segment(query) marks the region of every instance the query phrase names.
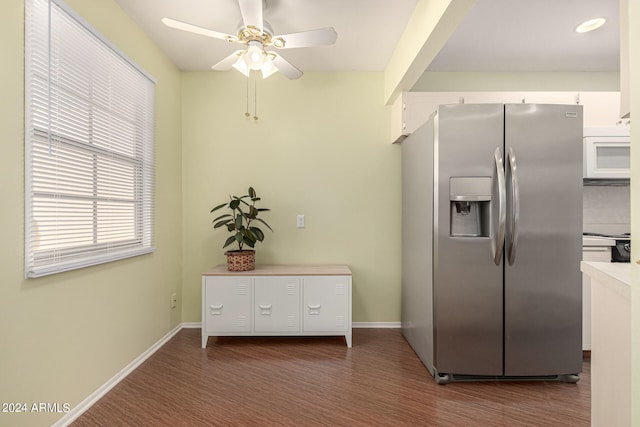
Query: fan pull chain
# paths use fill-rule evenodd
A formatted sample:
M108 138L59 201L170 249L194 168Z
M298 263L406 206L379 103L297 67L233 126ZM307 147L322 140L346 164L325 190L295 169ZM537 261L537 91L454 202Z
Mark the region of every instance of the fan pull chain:
M249 112L249 77L247 77L246 82L246 108L245 117L248 118L252 115Z
M257 73L252 70L246 80L246 109L245 116L248 120L251 116L249 105L250 91L250 79L253 78L254 88L254 112L253 117L254 121L258 121L257 110Z
M255 72L253 73L254 77L254 121L256 121L258 120L257 111L257 72Z

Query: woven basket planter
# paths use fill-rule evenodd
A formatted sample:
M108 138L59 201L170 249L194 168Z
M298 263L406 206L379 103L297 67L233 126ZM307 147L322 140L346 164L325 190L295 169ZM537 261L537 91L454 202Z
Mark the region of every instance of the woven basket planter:
M249 271L255 269L255 250L235 250L225 252L227 259L228 271Z

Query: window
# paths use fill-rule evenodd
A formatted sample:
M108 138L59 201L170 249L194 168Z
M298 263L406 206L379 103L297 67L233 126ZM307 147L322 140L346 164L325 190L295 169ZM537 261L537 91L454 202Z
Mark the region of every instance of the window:
M153 138L154 134L154 80L95 31L60 0L25 0L25 277L36 277L153 252L154 172Z

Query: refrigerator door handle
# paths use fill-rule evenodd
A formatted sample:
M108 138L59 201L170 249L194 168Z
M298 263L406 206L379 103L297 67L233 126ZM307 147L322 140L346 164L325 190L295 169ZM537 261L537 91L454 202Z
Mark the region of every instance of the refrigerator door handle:
M516 258L516 254L518 235L519 213L520 210L519 205L519 194L518 175L516 157L512 146L509 148L508 159L509 169L511 181L511 204L510 233L509 237L510 241L508 247L508 259L509 265L513 265Z
M495 151L494 156L496 171L496 175L498 187L498 195L497 229L492 244L493 247L494 263L499 266L502 258L503 249L505 238L506 214L506 188L503 159L500 151L500 147L497 147Z

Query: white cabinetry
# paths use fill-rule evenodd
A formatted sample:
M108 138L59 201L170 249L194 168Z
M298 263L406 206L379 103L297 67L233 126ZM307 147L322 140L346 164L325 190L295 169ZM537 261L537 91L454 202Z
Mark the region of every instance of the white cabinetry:
M203 326L203 333L236 332L240 333L245 332L249 332L251 329L250 321L251 317L251 280L246 277L234 277L223 280L219 280L212 278L206 281L206 286L215 287L216 292L208 292L203 294L204 315L213 320L206 322Z
M241 336L340 335L345 336L347 346L352 347L352 325L351 302L352 292L351 273L348 267L339 265L317 266L272 266L257 266L255 270L247 272L229 272L224 265L202 274L202 347L205 348L209 336Z
M391 142L401 142L404 138L412 133L428 120L431 114L436 110L438 105L445 104L453 104L461 102L460 93L427 92L402 92L391 106L391 114L392 118L391 129Z
M620 107L619 114L621 118L629 119L631 115L630 106L630 95L629 54L629 0L620 0L619 4L620 30Z
M334 277L328 276L323 277L307 277L303 278L304 286L303 290L304 314L303 322L305 331L321 332L329 330L347 332L351 327L348 317L349 310L348 303L349 286L346 280L340 280L336 281Z
M616 126L619 122L619 118L620 92L582 92L580 95L580 102L583 106L584 127L611 127Z
M581 262L581 270L592 278L592 312L593 318L591 364L591 426L600 427L637 425L631 421L632 409L636 403L631 402L632 378L632 363L631 304L631 263L611 263Z
M300 279L296 277L280 276L275 277L257 277L253 279L254 283L254 331L259 332L278 332L282 331L291 332L300 332L300 308L299 304L300 294ZM216 292L214 287L211 292Z
M620 92L541 92L505 92L402 92L391 106L391 142L400 142L427 121L438 105L462 103L472 104L479 103L531 103L554 104L578 104L583 105L583 121L585 127L608 126L615 126L619 119Z
M615 240L606 238L590 237L585 237L583 240L583 251L582 260L590 262L611 262L611 246L615 245ZM591 278L587 275L583 273L583 313L582 317L583 321L582 334L582 345L583 351L591 351L592 344L591 335L592 323L591 308Z

